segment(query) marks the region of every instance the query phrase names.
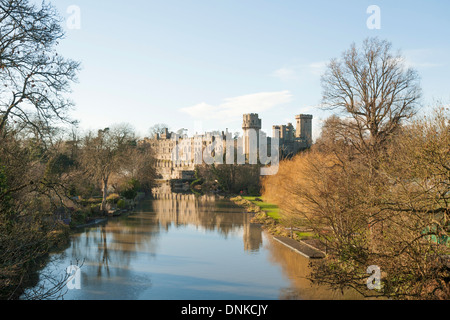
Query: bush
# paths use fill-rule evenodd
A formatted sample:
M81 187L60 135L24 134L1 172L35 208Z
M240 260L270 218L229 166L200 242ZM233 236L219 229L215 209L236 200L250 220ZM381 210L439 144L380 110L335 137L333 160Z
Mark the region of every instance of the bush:
M78 210L71 214L71 225L76 225L85 223L88 217L88 212L84 210Z
M124 209L125 208L127 204L125 200L121 199L119 200L118 200L117 204L117 208L122 209Z
M128 189L121 193L121 195L125 198L130 200L134 199L137 195L137 191L133 189Z
M106 199L108 203L116 203L119 199L120 198L119 194L115 193L114 193L110 195L106 198Z
M90 209L91 213L94 214L99 214L100 212L101 203L97 203L99 204L91 204Z

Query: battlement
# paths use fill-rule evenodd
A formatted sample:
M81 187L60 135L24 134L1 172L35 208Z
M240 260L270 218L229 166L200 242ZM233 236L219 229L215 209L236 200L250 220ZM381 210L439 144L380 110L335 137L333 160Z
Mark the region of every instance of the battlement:
M312 141L312 121L313 117L312 115L304 114L300 114L295 117L296 119L296 137L306 140L310 144Z
M313 117L314 116L307 114L299 114L301 115L297 115L295 118L296 120L301 119L311 119L312 121Z
M249 113L251 114L244 114L243 117L243 123L242 127L244 130L247 129L255 129L260 130L262 126L262 124L261 120L258 115L259 114L253 113Z
M137 143L149 145L154 150L158 177L165 180L185 178L188 173L192 175L195 169L196 164L201 163L204 151L210 144L214 142L217 136L221 137L222 143L219 142L214 148L214 152L224 152L230 146L227 142L229 133L228 130L220 132L216 131L203 134L197 134L192 137L181 135L171 132L166 127L165 129L151 138L147 138ZM257 113L243 114L243 125L242 123L243 134L241 138L234 138L232 142L235 148L241 148L243 154L250 159L254 154L253 149L255 142L258 149L260 147L260 139L267 139L267 146L269 151L274 136L279 136L279 145L280 155L285 156L290 156L294 155L300 151L310 147L312 143L312 115L304 115L302 114L295 116L297 126L294 129L294 124L290 122L284 125L272 125L273 137L267 137L265 133L261 131L262 127L262 121Z

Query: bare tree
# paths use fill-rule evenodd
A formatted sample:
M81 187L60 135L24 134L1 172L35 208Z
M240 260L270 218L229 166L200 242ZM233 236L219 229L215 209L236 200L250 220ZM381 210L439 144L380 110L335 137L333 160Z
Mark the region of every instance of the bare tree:
M83 140L83 145L81 158L81 162L85 170L95 179L101 183L102 192L103 196L101 209L106 210L106 200L108 193L108 187L112 173L116 173L125 168L129 159L127 151L135 144L135 135L133 129L128 125L119 125L111 128L106 128L98 131L96 135L91 132L86 135Z
M17 121L33 127L37 130L43 129L32 119L37 119L48 125L55 121L69 121L67 112L73 104L64 94L70 92L70 84L76 80L76 74L79 69L80 63L61 57L56 50L57 45L64 35L61 25L61 19L56 11L50 4L42 3L42 7L30 4L28 0L0 0L0 77L1 81L0 94L0 134L4 137L6 125L8 121L13 123Z
M357 48L354 43L349 50L345 51L340 59L334 59L329 63L326 73L322 76L323 96L323 104L324 108L337 111L351 120L346 122L348 127L353 130L356 139L352 140L355 146L363 153L369 153L376 152L385 142L387 138L399 128L402 120L409 119L414 115L419 105L421 94L418 73L413 69L407 68L403 57L399 54L392 53L392 47L391 43L374 38L368 38L363 43L362 48Z
M148 131L151 138L152 138L157 134L163 134L165 129L169 130L169 126L166 124L162 123L158 123L149 128L149 131Z
M53 245L64 239L65 230L53 215L56 206L61 205L64 188L61 180L49 179L47 169L49 159L54 152L51 138L56 134L55 124L63 122L73 123L67 114L73 104L67 97L71 85L76 79L79 63L60 56L55 48L64 35L61 25L62 20L54 8L49 4L43 2L41 6L33 5L27 0L0 0L0 190L0 298L15 299L19 297L24 288L30 281L34 270ZM63 235L55 240L52 235Z
M265 177L263 181L264 198L279 205L283 217L296 219L299 227L306 226L314 230L316 237L326 245L328 254L326 258L313 264L311 278L315 282L326 284L339 289L352 288L367 296L383 296L396 299L448 299L450 295L450 265L448 260L450 239L449 209L450 181L448 114L439 113L435 116L404 126L387 147L387 156L380 159L376 181L371 176L363 157L357 153L352 153L351 148L340 140L330 140L337 146L315 148L307 153L299 154L291 160L281 162L277 175ZM366 270L369 265L377 265L382 272L382 287L378 290L369 290L366 281L369 276ZM377 193L370 191L375 185Z
M324 102L327 108L339 111L341 117L335 115L327 119L317 144L308 152L281 163L278 174L264 179L264 196L279 205L283 214L301 218L328 247L328 257L313 265L312 280L342 289L351 287L368 296L382 296L399 299L448 299L450 293L448 256L449 252L449 167L449 113L441 108L435 116L420 120L413 117L419 105L420 91L416 71L405 68L402 57L390 54L390 43L376 39L367 39L361 52L354 46L344 53L342 60L333 60L322 79L324 87ZM367 266L377 265L382 271L381 288L369 291Z

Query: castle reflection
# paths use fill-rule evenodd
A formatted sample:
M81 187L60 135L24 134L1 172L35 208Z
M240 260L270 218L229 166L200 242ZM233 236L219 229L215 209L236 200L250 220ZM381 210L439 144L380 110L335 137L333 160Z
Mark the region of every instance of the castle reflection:
M160 224L161 228L167 230L173 225L177 226L192 225L207 231L214 231L226 237L231 233L243 232L244 249L249 252L257 252L262 245L263 241L262 231L259 225L255 225L250 222L251 216L235 205L222 197L215 195L198 195L190 193L174 193L170 191L170 187L164 186L154 189L153 193L152 210L156 216L156 221Z
M133 213L126 216L113 218L101 225L89 227L74 235L68 248L59 254L53 256L52 261L41 274L43 280L37 287L46 286L45 278L56 270L66 270L67 266L80 262L82 290L68 290L63 297L67 300L166 299L284 299L351 299L359 298L352 293L342 294L310 283L308 279L310 271L309 260L271 238L257 225L250 223L251 215L228 200L218 196L171 193L170 189L156 189L152 198L144 199Z

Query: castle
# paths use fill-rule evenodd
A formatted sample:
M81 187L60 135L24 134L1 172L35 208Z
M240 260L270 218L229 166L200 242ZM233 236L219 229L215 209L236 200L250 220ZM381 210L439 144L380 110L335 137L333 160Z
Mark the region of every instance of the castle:
M277 132L279 136L280 142L280 153L285 157L289 157L297 153L302 150L309 148L312 144L312 121L313 115L308 115L303 114L295 116L296 122L296 126L295 133L292 123L288 123L287 125L277 125L273 126L273 137L275 137Z
M295 117L296 121L296 125L295 132L292 123L288 123L287 125L274 125L272 128L272 138L279 136L279 141L280 157L283 158L290 157L303 150L309 148L312 144L312 122L313 116L311 115L300 114ZM243 124L242 126L244 139L244 146L245 154L249 154L249 131L253 129L254 131L259 132L261 129L261 125L262 121L257 114L253 113L251 114L244 114L243 119ZM268 149L271 143L271 138L268 138Z
M295 117L296 121L295 132L292 123L285 125L273 125L272 130L273 137L268 137L261 131L262 121L256 113L243 114L243 137L234 137L227 131L197 134L192 137L171 132L167 128L153 137L141 140L138 144L150 146L155 152L156 164L158 178L164 180L193 180L195 166L205 162L224 163L223 154L232 147L236 151L238 159L242 159L243 163L247 163L254 146L259 146L260 138L267 139L267 149L270 154L272 138L279 137L279 153L280 158L290 157L301 151L310 147L312 143L312 115L306 115L302 114ZM211 156L208 160L204 158L204 154Z

